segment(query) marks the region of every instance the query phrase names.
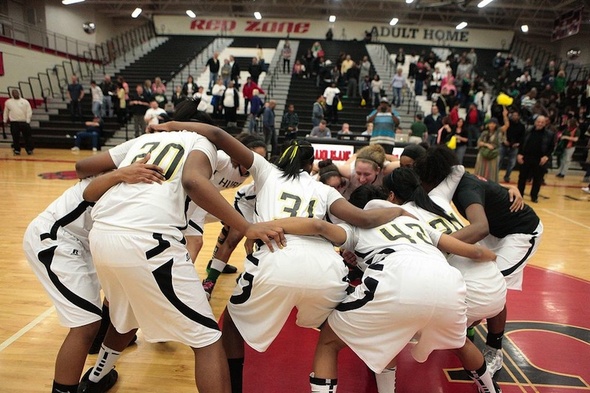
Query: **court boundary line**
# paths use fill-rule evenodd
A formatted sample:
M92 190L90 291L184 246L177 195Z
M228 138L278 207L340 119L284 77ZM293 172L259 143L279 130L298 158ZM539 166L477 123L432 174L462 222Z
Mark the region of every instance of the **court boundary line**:
M40 323L48 317L54 311L56 307L52 306L38 316L32 321L18 331L6 340L0 344L0 352L1 352L13 343Z

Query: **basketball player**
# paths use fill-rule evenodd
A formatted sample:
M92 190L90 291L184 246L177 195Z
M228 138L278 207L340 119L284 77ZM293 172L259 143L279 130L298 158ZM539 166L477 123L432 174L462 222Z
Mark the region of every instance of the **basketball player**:
M240 277L223 317L223 340L230 367L233 392L241 392L244 354L244 341L257 351L264 352L277 336L293 308L298 307L297 322L299 326L315 328L321 325L335 306L345 297L348 284L343 279L348 271L330 243L319 237L290 236L287 240L289 246L272 253L265 245L248 257L245 263L245 271ZM382 209L366 212L351 205L333 188L314 180L309 173L314 160L314 150L309 142L293 140L274 166L221 130L204 124L171 122L150 127L157 130L185 129L199 132L249 170L254 179L257 191L255 223L283 217L311 217L324 218L328 212L339 218L360 226L377 225L403 213L402 209L396 208Z
M90 213L92 204L83 200L83 192L92 179L84 179L68 189L29 224L24 236L23 245L27 260L54 304L60 323L70 329L62 344L56 359L52 393L76 393L88 351L99 329L102 314L101 309L100 286L89 249L88 234L92 224ZM129 182L159 183L164 179L156 165L145 165L145 158L135 164L104 176L116 178L120 181ZM114 385L118 377L117 372L113 369L108 371L97 386L105 391Z
M453 202L460 214L471 223L451 235L468 243L480 243L495 252L497 256L497 265L505 279L508 289L522 290L523 271L527 262L536 252L543 233L543 224L532 208L526 205L521 209L515 209L508 190L495 182L487 181L467 173L462 176L453 197ZM437 147L427 151L427 154L416 162L416 170L422 181L424 188L428 191L445 179L452 171L453 166L458 164L456 157L447 147ZM506 322L507 306L496 316L488 319L488 332L484 354L490 372L494 374L503 367L502 341Z
M117 167L124 167L151 153L150 163L154 163L163 168L165 181L160 185L142 185L110 184L98 178L85 189L84 198L90 201L98 201L93 210L94 227L90 233L90 246L94 256L95 265L106 296L110 300L112 323L118 332L132 332L140 326L148 342L178 341L191 347L195 355L195 378L199 392L230 392L228 369L220 339L221 334L184 243L181 229L187 226L186 209L188 198L248 237L261 239L272 250L271 236L281 248L284 244L281 228L266 224L251 225L227 203L210 181L216 162L217 150L208 140L192 132L173 132L167 133L147 134L118 146L105 153L77 162L78 176ZM99 355L100 363L99 375L110 370L122 348L121 342L113 347L103 347Z
M343 223L341 227L324 222L300 221L291 220L290 225L278 220L286 233L311 234L320 234L341 247L354 251L361 259L359 265L364 272L361 284L335 309L322 329L317 347L310 381L312 392L336 392L338 351L348 345L376 374L378 393L395 393L395 374L396 356L416 334L421 335L411 354L418 362L424 362L434 349L453 349L477 384L480 392L496 392L490 373L485 373L485 363L481 354L471 342L465 340L466 309L465 304L465 285L459 272L447 264L443 254L435 248L467 256L477 261L492 261L496 255L480 246L471 246L432 229L411 217L401 216L388 223L372 229L359 229ZM365 209L381 206L394 206L390 202L373 200ZM358 192L363 192L363 188L372 186L361 186ZM478 369L483 366L484 370L481 374ZM355 198L356 190L350 198Z

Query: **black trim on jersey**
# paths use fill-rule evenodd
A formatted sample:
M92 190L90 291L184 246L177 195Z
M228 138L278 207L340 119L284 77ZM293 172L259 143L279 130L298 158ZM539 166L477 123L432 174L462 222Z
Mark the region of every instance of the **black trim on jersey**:
M246 196L246 194L238 191L237 194L237 195L234 200L234 208L243 216L244 216L242 212L239 207L239 201L241 201L243 199L247 200L245 201L251 200L256 198L256 195L250 195Z
M242 304L246 302L250 298L252 290L254 277L251 273L244 272L240 278L244 280L248 283L246 286L242 286L242 290L243 292L239 295L232 295L230 298L230 302L233 304Z
M77 219L85 212L87 208L95 204L92 202L83 201L74 209L72 211L61 218L55 221L49 233L45 233L40 235L40 239L43 240L49 238L53 240L57 240L57 232L60 227L64 227Z
M76 306L84 310L102 317L102 310L87 300L74 293L70 290L61 282L56 274L51 270L51 266L55 252L58 246L53 246L48 249L40 251L37 255L38 259L45 267L51 281L59 292L70 302Z
M158 245L155 247L149 250L145 253L148 260L162 253L162 252L170 247L170 242L166 240L163 239L163 235L158 233L153 233L152 237L156 240L158 241Z
M362 253L356 250L355 249L354 253L356 256L363 259L367 257L365 256L368 256L372 251L366 253Z
M188 226L192 227L193 228L198 231L202 236L204 232L202 228L195 223L194 221L190 220L188 222Z
M364 285L368 288L364 291L365 295L362 299L358 299L354 301L350 302L344 302L340 304L336 307L336 310L344 312L353 310L361 308L369 302L373 300L379 281L378 281L371 277L366 277L363 281Z
M534 235L529 241L531 245L522 259L514 265L508 269L504 270L501 271L502 275L504 276L508 276L513 273L523 264L527 261L531 254L534 247L536 240L534 240L538 237L536 237L537 233L536 232L532 235Z
M184 209L185 225L181 227L175 227L179 230L182 231L186 230L189 224L189 221L187 215L189 204L191 201L190 197L187 196L185 200ZM202 229L201 231L200 229L201 234L203 233ZM199 230L198 228L195 229Z
M189 319L208 328L219 331L219 327L216 321L203 315L192 309L179 299L175 292L172 277L172 273L173 259L170 260L152 272L153 275L162 293L171 304L180 312Z
M258 266L259 262L259 259L253 256L253 254L248 254L246 258L256 266Z
M384 255L388 255L395 252L395 250L390 248L386 248L378 252L365 262L367 265L372 266L374 260L377 256ZM373 269L377 270L379 269L375 268Z

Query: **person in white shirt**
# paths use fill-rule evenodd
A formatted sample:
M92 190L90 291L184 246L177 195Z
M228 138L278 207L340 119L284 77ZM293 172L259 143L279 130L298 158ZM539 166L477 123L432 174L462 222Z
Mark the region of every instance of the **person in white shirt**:
M94 116L99 118L101 117L103 100L103 94L102 90L96 83L96 81L92 80L90 89L92 98L92 112Z
M15 89L11 91L12 97L6 101L3 116L3 120L5 124L10 120L10 128L13 141L12 146L14 155L20 155L21 150L20 139L21 132L25 141L25 148L28 155L33 154L34 145L32 140L30 123L32 116L32 109L29 101L20 97L19 90Z
M203 86L200 86L197 91L193 96L194 101L198 103L197 106L197 110L204 112L206 112L211 102L212 97L208 96Z
M166 115L166 111L158 106L158 102L156 100L152 100L150 103L150 107L146 112L144 116L144 120L147 125L154 124L158 124L160 119L162 119L162 115Z
M336 87L336 83L333 82L331 85L326 88L323 94L326 104L326 120L329 125L334 125L338 123L338 119L337 106L339 99L340 90Z

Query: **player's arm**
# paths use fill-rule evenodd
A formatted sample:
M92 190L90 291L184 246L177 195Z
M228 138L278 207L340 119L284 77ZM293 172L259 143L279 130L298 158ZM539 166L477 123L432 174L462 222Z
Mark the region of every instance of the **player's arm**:
M285 233L299 235L311 235L320 236L326 239L335 245L342 245L346 240L346 231L339 226L333 224L316 218L290 217L288 218L279 219L272 221L277 225L283 228Z
M396 218L403 215L409 216L415 218L415 217L402 208L398 207L384 208L380 208L365 210L356 207L341 197L330 205L330 213L339 218L351 224L360 228L370 228L379 226L391 221Z
M212 174L211 164L208 157L202 151L192 151L188 156L183 169L182 178L182 184L185 190L193 202L208 212L216 216L232 228L243 234L250 239L260 239L273 251L271 240L275 240L276 243L280 248L286 244L282 228L272 223L250 224L230 205L209 180ZM236 140L239 145L243 146L241 143ZM251 153L250 149L244 148ZM230 135L229 138L234 139Z
M91 202L95 202L113 186L122 182L132 184L141 182L150 184L153 183L161 183L165 180L162 169L156 165L152 164L146 164L150 157L149 153L143 158L128 166L120 168L100 176L90 182L84 191L83 196L84 200Z
M467 243L473 244L485 238L489 233L489 225L483 205L476 203L472 203L465 211L465 218L471 223L458 231L451 234L454 237Z
M101 173L109 171L117 168L111 156L108 152L102 152L102 153L86 158L77 162L75 166L77 176L81 179L97 175Z
M224 150L226 153L240 164L249 169L252 165L254 159L253 152L232 136L223 130L217 127L202 123L188 122L177 122L173 121L161 124L156 124L148 126L148 132L159 131L172 131L185 130L195 132L205 137L220 149Z
M476 262L481 262L494 261L496 258L496 254L487 248L476 244L469 244L443 233L437 245L439 249L445 252L465 257Z

